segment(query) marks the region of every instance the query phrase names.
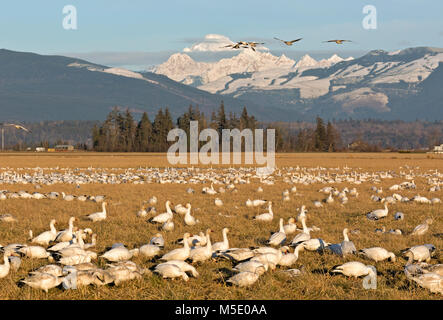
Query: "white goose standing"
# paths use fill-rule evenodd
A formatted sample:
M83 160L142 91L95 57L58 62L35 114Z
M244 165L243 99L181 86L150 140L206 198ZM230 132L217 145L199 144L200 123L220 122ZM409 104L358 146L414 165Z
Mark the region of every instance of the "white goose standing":
M50 221L50 231L46 231L40 234L34 238L32 238L32 230L30 230L30 234L31 242L36 244L48 246L51 241L54 241L57 236L57 232L55 226L56 222L55 218Z
M100 212L93 213L87 216L87 219L91 220L92 222L96 222L105 220L107 217L107 213L106 208L107 204L108 203L104 202L102 204L102 211Z

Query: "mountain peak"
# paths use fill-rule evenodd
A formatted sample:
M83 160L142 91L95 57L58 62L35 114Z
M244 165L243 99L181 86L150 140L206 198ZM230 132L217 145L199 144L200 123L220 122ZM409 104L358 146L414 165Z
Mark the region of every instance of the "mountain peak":
M305 54L296 64L294 67L295 68L310 67L315 66L318 62L310 56L307 54Z

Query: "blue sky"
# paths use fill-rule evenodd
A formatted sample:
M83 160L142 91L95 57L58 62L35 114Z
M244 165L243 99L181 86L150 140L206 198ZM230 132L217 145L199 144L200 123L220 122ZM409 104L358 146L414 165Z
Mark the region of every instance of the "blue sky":
M115 64L138 64L142 61L156 63L167 58L170 53L180 51L199 41L207 34L218 34L226 36L233 40L263 40L271 51L287 52L290 57L293 52L363 52L374 49L394 50L416 46L428 46L443 47L443 1L429 0L342 0L326 1L276 0L272 1L250 0L228 0L220 1L198 0L177 0L161 1L139 0L124 1L118 0L56 0L34 1L15 0L0 2L0 47L20 51L29 51L45 54L77 54L105 60L112 53ZM70 4L77 8L78 30L63 30L63 6ZM361 26L364 15L362 11L365 5L374 5L377 10L377 30L366 30ZM285 39L305 38L294 47L286 47L274 40L275 36ZM350 39L355 41L341 47L321 41L336 38ZM144 56L142 60L134 58L134 53Z

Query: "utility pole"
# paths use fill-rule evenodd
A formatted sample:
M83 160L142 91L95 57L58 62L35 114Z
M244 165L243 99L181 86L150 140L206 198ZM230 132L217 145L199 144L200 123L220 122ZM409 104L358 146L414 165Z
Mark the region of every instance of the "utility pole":
M4 130L3 126L1 130L2 138L2 151L4 151Z

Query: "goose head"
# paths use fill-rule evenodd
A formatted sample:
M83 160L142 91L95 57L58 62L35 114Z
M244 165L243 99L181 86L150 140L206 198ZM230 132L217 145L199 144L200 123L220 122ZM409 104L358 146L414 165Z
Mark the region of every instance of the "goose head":
M390 262L394 262L396 261L396 257L394 253L393 252L389 252L389 260Z

